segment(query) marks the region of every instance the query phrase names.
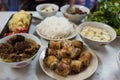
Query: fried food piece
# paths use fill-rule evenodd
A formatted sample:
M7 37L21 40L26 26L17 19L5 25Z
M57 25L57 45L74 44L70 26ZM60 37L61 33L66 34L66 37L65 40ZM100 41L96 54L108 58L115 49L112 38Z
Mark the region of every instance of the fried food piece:
M47 66L48 67L51 69L55 69L57 64L59 60L54 56L49 56L45 58L44 61L44 62Z
M47 48L46 51L46 56L51 56L52 55L56 57L60 60L61 59L60 50L58 49L59 50Z
M72 60L71 65L70 63L71 73L80 73L78 72L82 71L83 67L83 65L81 61L77 60Z
M80 53L81 53L81 49L79 48L74 48L72 45L71 47L67 47L61 50L60 53L60 54L62 58L66 58L77 59L75 58L79 57Z
M79 60L83 63L84 67L88 67L90 64L92 57L91 53L87 51L83 51L82 53L81 51L81 54L79 58Z
M57 56L57 50L55 49L47 48L46 51L46 56L51 56L49 55Z
M61 48L60 43L61 42L53 41L49 41L48 46L49 48L54 49L60 49Z
M80 54L82 50L79 48L75 48L72 50L71 57L73 59L77 59Z
M65 49L61 49L59 52L59 53L62 59L63 58L70 58L71 56L71 52L67 50L69 49L67 48L63 48Z
M78 48L82 49L83 47L83 42L76 40L72 40L71 42L71 46L75 46L73 47Z
M71 41L69 40L65 40L67 39L63 40L60 42L61 46L61 48L66 48L71 46Z
M54 70L55 72L56 73L62 76L67 76L70 72L70 66L69 65L64 63L65 62L59 62L57 65L56 69Z
M60 60L66 64L70 64L72 60L71 58L63 58Z
M52 55L58 58L59 59L61 59L60 50L58 49L59 50L47 48L46 52L46 56L51 56Z
M83 46L83 42L76 40L71 40L73 41L67 40L62 40L61 42L61 46L62 48L66 48L72 46L74 46L76 48L81 48L82 50Z

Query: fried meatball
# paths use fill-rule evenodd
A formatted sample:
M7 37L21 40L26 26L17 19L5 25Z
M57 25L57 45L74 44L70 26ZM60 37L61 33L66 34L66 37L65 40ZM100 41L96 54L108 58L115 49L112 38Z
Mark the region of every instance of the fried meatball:
M60 49L61 48L60 43L60 42L55 41L51 41L48 43L48 47L54 49Z
M56 66L59 60L54 56L49 56L45 58L44 61L44 62L47 66L48 67L51 69L55 69Z
M83 42L76 40L72 40L71 43L71 45L75 47L76 48L81 48L82 50L83 46Z
M71 41L64 39L66 40L62 40L60 43L62 48L66 48L71 46Z
M71 72L74 73L80 73L78 72L82 71L83 67L83 65L81 61L77 60L72 60L71 65L70 63Z
M55 73L56 73L62 76L67 76L70 72L70 66L69 65L64 63L65 62L59 62L57 65L56 70L55 68Z
M72 60L71 58L62 58L61 61L67 64L70 64Z
M84 67L88 67L91 61L92 57L91 53L87 51L83 51L82 53L81 51L81 54L79 58L79 60L83 63Z

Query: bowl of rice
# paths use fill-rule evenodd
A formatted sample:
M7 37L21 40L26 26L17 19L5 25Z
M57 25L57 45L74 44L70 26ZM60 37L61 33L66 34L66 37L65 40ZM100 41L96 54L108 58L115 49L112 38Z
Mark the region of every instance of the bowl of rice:
M69 21L69 20L63 17L61 17L51 16L53 17L49 17L45 19L39 24L37 25L36 30L37 34L43 38L49 40L56 40L69 39L74 38L77 34L76 25L70 22Z

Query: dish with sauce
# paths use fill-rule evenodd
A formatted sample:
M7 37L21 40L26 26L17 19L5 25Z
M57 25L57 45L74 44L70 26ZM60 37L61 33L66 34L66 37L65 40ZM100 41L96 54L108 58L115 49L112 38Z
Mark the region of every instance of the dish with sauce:
M89 39L96 41L101 41L102 42L103 41L104 42L112 40L111 39L111 34L106 30L102 28L95 27L91 26L86 26L84 27L83 27L81 31L81 35Z
M78 33L79 33L81 38L82 38L85 43L92 47L94 47L108 44L112 42L112 41L116 39L116 33L114 29L110 26L106 24L98 22L85 22L81 23L78 27Z
M41 9L41 12L53 12L54 10L54 8L50 6L46 6L48 7L43 7L45 8Z
M9 63L16 62L24 61L30 58L35 55L38 50L39 50L40 46L39 44L38 44L33 40L29 38L27 38L21 35L15 35L11 37L5 42L1 42L0 45L0 59L5 62L11 62Z

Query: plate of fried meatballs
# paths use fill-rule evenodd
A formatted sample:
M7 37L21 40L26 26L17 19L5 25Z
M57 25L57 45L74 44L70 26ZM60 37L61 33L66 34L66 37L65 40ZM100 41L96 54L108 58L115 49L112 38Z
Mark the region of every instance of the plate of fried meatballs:
M82 41L76 40L63 40L59 41L49 41L48 43L48 47L43 50L39 58L39 61L40 65L45 73L49 76L57 80L75 80L77 79L82 80L87 78L93 74L96 70L98 65L98 61L97 57Z

